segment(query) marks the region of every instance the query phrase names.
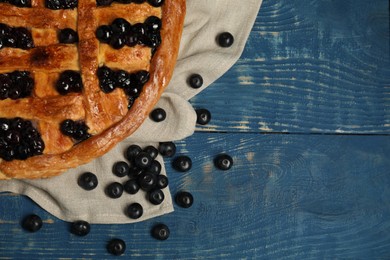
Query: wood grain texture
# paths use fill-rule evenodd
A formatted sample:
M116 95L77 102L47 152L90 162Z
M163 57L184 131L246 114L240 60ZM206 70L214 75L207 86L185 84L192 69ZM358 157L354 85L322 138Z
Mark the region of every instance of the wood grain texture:
M67 224L52 217L21 196L0 196L0 255L3 259L7 257L32 259L39 258L61 257L95 259L108 258L105 248L106 242L113 237L119 237L127 241L126 259L295 259L344 259L388 259L390 255L390 176L387 172L390 168L390 142L389 137L298 135L219 134L198 133L178 144L178 154L187 154L193 159L193 168L187 173L175 172L169 165L170 160L166 160L172 193L182 190L190 191L195 199L193 207L186 209L175 206L175 213L144 222L130 225L93 225L91 233L86 237L80 238L69 233ZM32 212L39 214L45 221L44 226L38 233L28 234L20 228L19 221L23 215ZM166 242L155 241L149 234L150 227L159 222L165 222L171 229L171 236ZM228 171L217 170L212 163L213 158L220 152L228 152L234 159L234 167Z
M213 119L210 125L198 130L217 131L267 132L312 133L345 133L390 134L390 74L389 4L388 0L364 1L345 0L341 1L312 0L308 1L289 0L274 1L264 1L243 55L236 65L225 75L199 95L192 99L193 106L207 108L212 112Z

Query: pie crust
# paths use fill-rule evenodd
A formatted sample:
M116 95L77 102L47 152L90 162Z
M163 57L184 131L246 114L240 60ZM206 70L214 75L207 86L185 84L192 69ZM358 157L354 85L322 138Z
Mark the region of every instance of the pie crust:
M166 0L160 8L152 7L148 3L138 4L113 4L108 7L96 7L96 0L79 0L78 8L71 10L52 10L45 8L43 0L32 0L32 8L21 8L0 3L0 22L14 26L24 26L30 28L34 39L35 48L24 50L9 48L0 49L0 73L23 69L34 73L35 88L33 96L16 100L6 99L0 101L0 118L22 117L35 122L45 144L43 154L30 157L25 160L16 160L8 161L0 159L0 179L18 178L23 179L46 178L58 175L71 168L77 167L105 154L119 142L132 134L148 116L171 79L178 54L186 7L185 0ZM162 23L161 32L161 44L152 56L150 47L138 46L131 48L126 47L118 51L113 49L106 44L101 44L95 35L96 28L102 24L107 24L119 17L135 22L140 21L151 15L160 16ZM125 70L146 69L150 72L150 79L144 86L140 95L129 110L126 95L119 89L107 94L100 90L97 69L102 63ZM84 87L83 94L54 95L52 73L58 73L67 69L73 69L81 72ZM90 138L76 144L68 137L62 135L58 128L60 122L68 118L76 120L85 120L89 128ZM56 40L55 31L63 27L77 30L80 42L72 45L54 44Z

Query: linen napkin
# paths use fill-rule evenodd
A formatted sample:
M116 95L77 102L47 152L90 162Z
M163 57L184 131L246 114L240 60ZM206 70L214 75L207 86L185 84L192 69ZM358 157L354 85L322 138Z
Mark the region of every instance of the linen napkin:
M157 123L147 119L143 124L133 135L117 145L114 149L102 157L54 178L39 180L9 180L0 182L0 192L5 191L26 195L51 214L65 221L83 220L92 223L108 224L113 223L129 223L141 221L172 212L173 208L172 198L168 187L163 190L165 197L164 203L156 206L146 200L146 192L140 191L134 195L124 193L120 198L116 199L109 198L105 193L106 186L113 182L124 183L128 177L119 178L112 173L112 165L118 161L126 161L124 154L127 147L132 144L137 144L143 147L150 145L158 146L158 142L179 140L192 135L195 129L196 114L191 105L187 100L196 95L225 73L240 57L262 2L262 0L187 0L187 12L179 56L172 80L156 107L164 108L168 116L164 121ZM85 172L92 172L97 175L99 183L93 191L87 191L80 188L77 183L79 176ZM133 202L140 203L143 207L143 215L138 220L130 219L125 213L126 207ZM228 48L221 48L216 41L216 36L225 31L230 32L234 37L234 44ZM188 77L194 73L202 75L204 82L202 87L198 89L190 88L186 82ZM160 155L156 158L163 165L161 174L166 175L163 159Z

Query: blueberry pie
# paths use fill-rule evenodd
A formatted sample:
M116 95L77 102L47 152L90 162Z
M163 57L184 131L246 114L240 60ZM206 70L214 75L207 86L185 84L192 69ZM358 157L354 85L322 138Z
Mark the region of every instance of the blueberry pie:
M0 0L0 179L19 178L45 178L57 175L71 168L76 167L104 154L119 142L133 133L142 123L155 105L171 78L178 53L184 19L186 4L184 0Z

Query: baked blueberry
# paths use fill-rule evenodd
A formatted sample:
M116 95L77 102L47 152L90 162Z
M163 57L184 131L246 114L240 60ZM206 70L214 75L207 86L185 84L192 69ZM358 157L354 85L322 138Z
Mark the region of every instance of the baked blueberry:
M155 7L159 7L163 5L164 1L165 0L147 0L149 4Z
M124 36L122 35L118 35L114 34L111 38L109 43L111 47L118 50L124 47L126 43L126 40Z
M185 191L181 191L177 193L175 197L175 201L179 206L184 208L188 208L192 206L194 200L192 194L188 192Z
M28 216L24 218L24 219L22 222L22 227L26 230L30 232L36 232L41 229L43 224L42 220L38 215L32 214Z
M16 6L21 7L31 7L31 0L13 0L11 1L10 2L10 3Z
M161 172L162 167L160 162L156 160L153 160L151 164L147 169L147 172L151 173L155 175L159 175Z
M96 36L99 41L105 43L109 43L113 34L112 28L110 26L106 25L102 25L98 27L96 31Z
M159 189L163 189L167 187L169 182L168 183L168 178L164 175L159 175L157 176L157 180L156 187Z
M146 33L146 28L145 24L141 23L138 23L134 24L131 28L131 32L136 35L139 36L145 35Z
M232 46L234 42L234 38L232 34L228 32L224 32L220 34L219 34L217 38L218 45L224 48L227 48Z
M142 152L142 148L138 145L132 144L134 145L130 145L126 150L126 154L125 155L126 157L129 161L133 161L137 155L141 152Z
M154 226L151 231L151 235L156 239L161 240L165 240L169 238L170 232L170 231L167 225L161 223Z
M124 191L130 194L135 194L139 191L140 187L136 179L131 179L127 181L126 181L123 186L124 187Z
M137 4L141 4L147 1L145 0L132 0L132 2Z
M116 176L121 177L123 177L129 174L130 169L129 165L125 162L123 161L118 161L120 162L116 162L113 166L113 172Z
M78 179L78 185L82 188L89 191L95 189L98 185L98 180L96 175L90 172L86 172L82 174L81 174L79 178Z
M173 160L172 165L174 169L181 172L185 172L189 171L192 167L192 161L188 156L182 155L183 156L178 156Z
M60 74L60 76L56 84L56 89L59 94L64 95L65 95L71 92L75 92L77 93L82 91L83 87L81 76L79 72L70 70L66 70Z
M71 137L75 139L75 140L79 142L87 139L91 136L88 132L89 127L85 124L86 123L82 121L78 121L76 122L75 123L75 129L74 133Z
M152 174L147 172L148 173L142 173L138 176L137 180L139 185L141 189L145 191L149 191L155 188L157 184L157 179L156 175Z
M141 70L137 72L134 75L135 83L139 85L144 85L149 80L150 76L149 72L145 70Z
M110 4L114 2L114 0L96 0L97 6L107 6L112 5Z
M116 85L119 87L126 89L130 87L131 87L131 74L124 70L117 70L115 73Z
M125 253L126 248L126 244L122 239L114 238L116 239L111 239L107 245L107 249L110 254L117 256L122 255Z
M127 46L132 47L133 47L138 44L139 40L138 36L136 36L138 35L132 32L125 34L125 41Z
M131 218L132 219L136 219L140 218L143 214L143 207L138 203L131 203L127 208L127 216Z
M233 160L231 156L227 154L220 154L214 159L214 163L217 168L221 170L229 170L233 165Z
M54 10L65 9L72 9L77 8L78 2L78 0L46 0L45 2L45 6L50 9Z
M60 31L58 37L60 43L69 44L73 43L77 43L79 40L79 38L77 32L70 28L65 28Z
M163 191L159 189L154 189L156 190L153 190L148 193L148 197L149 201L150 202L155 205L158 205L162 203L163 202L165 197Z
M155 16L151 16L147 18L144 23L146 27L147 31L151 32L155 32L160 30L162 25L161 19Z
M209 123L211 119L211 114L209 110L205 109L196 109L197 118L196 122L201 125L205 125Z
M158 156L158 152L157 148L153 147L155 146L150 145L148 146L147 146L142 150L145 152L149 154L152 159L154 159Z
M161 155L165 157L171 157L175 155L176 151L176 145L172 142L160 142L159 145L158 149Z
M81 221L76 221L71 224L71 228L70 229L72 234L79 236L86 236L90 231L90 225L88 222L80 220Z
M157 108L153 110L150 114L150 118L155 122L161 122L165 120L166 118L166 111L164 109L160 108Z
M106 193L110 198L114 198L115 199L121 197L123 193L123 188L122 184L121 184L117 182L114 182L110 184L106 187Z
M129 32L131 28L131 24L126 20L122 18L117 18L112 22L111 27L114 33L119 34L123 34Z
M201 75L199 74L192 74L188 79L188 83L192 88L197 89L201 87L202 87L203 83L203 79Z
M139 168L142 169L147 169L151 164L153 160L151 156L147 153L142 151L134 158L134 165Z
M27 28L21 27L16 27L18 28L13 28L13 34L16 38L16 43L15 41L16 46L14 47L18 48L25 49L25 50L30 49L34 47L33 39L31 33Z

